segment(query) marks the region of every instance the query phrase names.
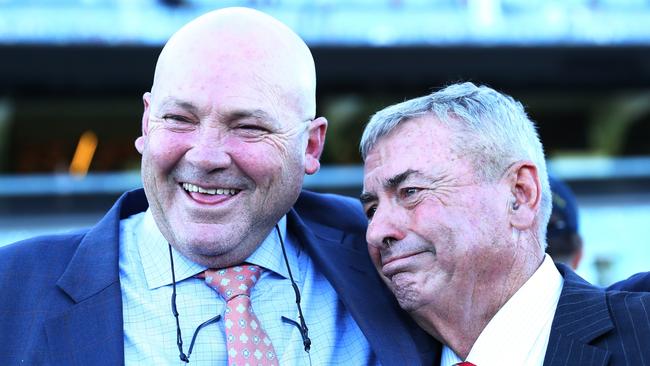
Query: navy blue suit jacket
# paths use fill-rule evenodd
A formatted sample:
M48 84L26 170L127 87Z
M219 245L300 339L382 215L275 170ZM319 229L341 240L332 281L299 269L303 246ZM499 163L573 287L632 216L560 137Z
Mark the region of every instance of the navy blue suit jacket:
M142 190L136 190L123 195L101 221L91 229L73 234L41 237L0 248L0 365L123 365L123 331L121 294L118 270L119 252L119 220L147 209L148 205ZM302 192L298 201L288 215L288 228L296 237L339 294L341 299L358 324L382 365L431 365L439 354L439 345L418 328L399 307L376 273L368 256L364 237L366 221L356 200L337 196Z
M650 292L650 272L641 272L643 273L638 273L622 281L615 283L608 287L609 290L614 290L636 292Z
M554 319L544 363L544 366L607 365L650 365L650 294L614 291L608 291L589 284L567 267L557 263L558 269L564 278L564 284Z

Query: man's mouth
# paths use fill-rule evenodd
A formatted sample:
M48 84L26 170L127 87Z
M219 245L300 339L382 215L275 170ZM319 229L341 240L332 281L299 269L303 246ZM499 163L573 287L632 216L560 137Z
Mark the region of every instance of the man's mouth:
M394 275L410 267L411 258L423 253L421 250L416 252L405 253L400 255L392 256L386 259L382 258L382 272L386 277L390 278Z
M203 187L190 183L184 182L186 183L182 183L182 188L186 191L190 193L198 193L211 195L234 196L242 190L231 188L211 188Z

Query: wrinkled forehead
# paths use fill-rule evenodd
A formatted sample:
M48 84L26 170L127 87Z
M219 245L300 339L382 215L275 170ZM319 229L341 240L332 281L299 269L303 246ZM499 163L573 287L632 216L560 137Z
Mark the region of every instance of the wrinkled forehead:
M368 189L392 178L397 177L406 172L415 172L432 177L445 174L458 168L465 168L469 166L469 162L457 153L453 141L454 132L446 126L436 123L432 123L430 115L408 120L403 122L386 135L379 137L374 145L369 151L364 162L364 189ZM418 174L408 175L415 178Z
M377 189L389 178L399 174L405 170L412 169L418 166L418 159L414 159L414 155L418 149L417 145L424 144L425 140L413 140L410 126L405 127L401 125L389 133L378 138L373 146L369 151L364 161L364 190L372 190Z

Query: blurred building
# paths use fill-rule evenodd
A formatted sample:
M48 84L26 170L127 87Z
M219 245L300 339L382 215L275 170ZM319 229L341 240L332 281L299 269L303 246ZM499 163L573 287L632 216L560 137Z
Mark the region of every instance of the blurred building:
M454 82L467 80L490 85L523 101L533 119L537 120L553 173L569 183L578 196L586 254L579 272L595 282L605 284L649 267L650 201L650 69L650 0L269 0L229 1L185 0L0 0L0 245L34 234L73 229L92 224L122 191L139 186L139 157L132 144L139 133L143 93L149 89L157 55L164 41L186 21L217 6L252 6L278 17L306 39L317 61L319 112L330 120L323 171L305 183L313 189L358 195L362 175L357 145L364 123L379 108Z

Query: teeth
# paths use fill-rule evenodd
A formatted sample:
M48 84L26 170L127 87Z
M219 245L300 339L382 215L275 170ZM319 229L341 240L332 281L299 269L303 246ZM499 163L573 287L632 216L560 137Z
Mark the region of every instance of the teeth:
M209 189L203 188L193 184L187 183L183 183L182 186L186 191L191 192L196 192L205 194L216 195L214 194L221 195L227 195L231 196L236 194L238 192L234 189L225 189L221 188L215 189Z
M200 193L211 194L215 194L216 192L216 190L212 189L204 189L200 187L198 189L199 194Z

